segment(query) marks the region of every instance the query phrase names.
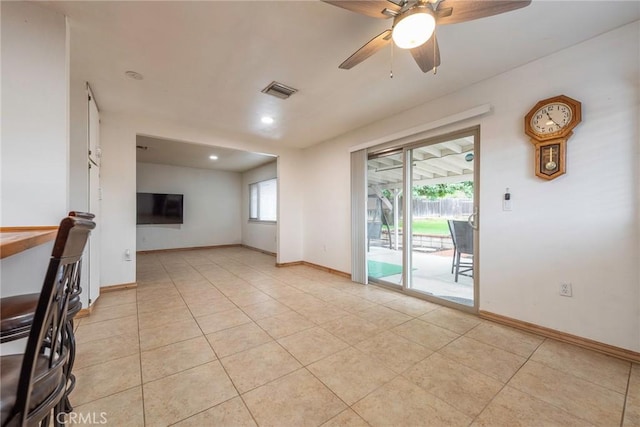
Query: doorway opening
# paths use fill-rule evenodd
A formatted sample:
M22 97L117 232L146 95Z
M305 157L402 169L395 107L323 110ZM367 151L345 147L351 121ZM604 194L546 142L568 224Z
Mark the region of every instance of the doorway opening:
M138 251L149 251L219 246L239 244L276 256L278 251L277 237L278 225L278 165L277 156L228 148L141 135L136 136L136 183L137 201L136 224L136 246ZM169 211L170 201L175 201L178 209Z

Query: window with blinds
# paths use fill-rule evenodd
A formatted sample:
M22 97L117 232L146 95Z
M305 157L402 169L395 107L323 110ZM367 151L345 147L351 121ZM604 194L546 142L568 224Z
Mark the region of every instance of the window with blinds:
M249 185L249 193L250 197L249 204L249 219L253 221L262 221L275 222L277 219L277 179L273 179L262 181L255 183Z

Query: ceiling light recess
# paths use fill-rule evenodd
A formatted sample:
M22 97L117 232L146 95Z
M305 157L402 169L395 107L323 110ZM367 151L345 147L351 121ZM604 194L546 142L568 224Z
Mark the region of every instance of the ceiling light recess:
M397 16L393 28L392 37L395 43L399 48L406 49L411 49L421 45L431 38L435 28L435 19L432 11L429 6L422 5L418 5L402 14Z
M281 99L286 99L298 91L298 90L280 83L273 81L268 86L264 88L261 92L267 94L277 97Z
M274 122L274 118L269 116L264 116L261 118L261 122L264 124L273 124Z
M209 159L213 160L217 160L218 158L219 157L215 155L211 155L210 154Z

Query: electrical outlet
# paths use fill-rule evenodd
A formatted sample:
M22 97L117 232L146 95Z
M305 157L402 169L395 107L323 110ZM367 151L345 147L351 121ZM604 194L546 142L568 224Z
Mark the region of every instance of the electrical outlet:
M572 297L572 287L571 283L561 283L560 286L560 294L561 296Z

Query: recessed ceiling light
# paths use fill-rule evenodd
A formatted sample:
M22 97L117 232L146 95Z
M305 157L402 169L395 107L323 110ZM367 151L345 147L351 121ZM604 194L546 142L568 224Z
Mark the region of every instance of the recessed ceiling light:
M137 72L133 71L126 71L125 74L128 77L135 80L143 80L143 75Z
M213 160L217 160L218 158L219 157L215 155L211 155L210 154L209 159Z
M268 116L264 116L261 118L261 122L264 124L273 124L274 122L274 118Z

